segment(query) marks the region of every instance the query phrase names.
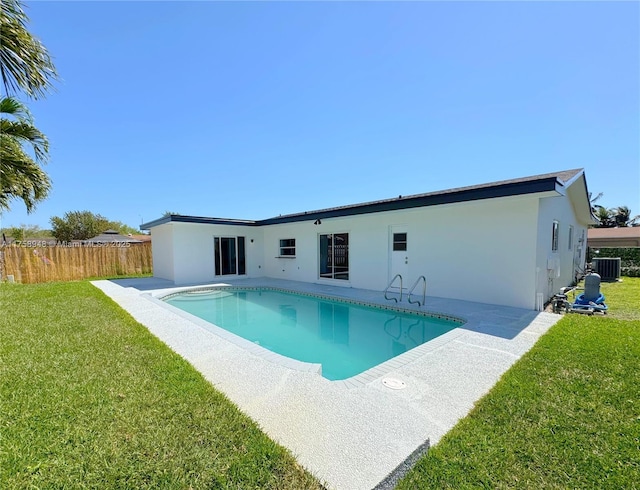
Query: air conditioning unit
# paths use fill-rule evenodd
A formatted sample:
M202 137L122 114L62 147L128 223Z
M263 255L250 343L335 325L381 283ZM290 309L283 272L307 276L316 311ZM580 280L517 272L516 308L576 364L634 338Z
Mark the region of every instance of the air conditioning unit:
M594 271L600 275L603 281L614 281L620 279L621 265L621 258L603 258L599 257L593 259L593 265Z

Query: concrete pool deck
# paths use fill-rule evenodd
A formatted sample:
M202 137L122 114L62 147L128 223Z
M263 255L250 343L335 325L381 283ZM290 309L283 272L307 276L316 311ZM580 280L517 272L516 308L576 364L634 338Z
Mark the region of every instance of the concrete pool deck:
M488 392L510 366L534 345L538 338L560 319L559 315L528 310L439 298L427 297L426 306L409 305L405 299L399 304L402 308L441 313L465 319L465 324L438 338L400 356L400 361L389 361L381 368L355 380L329 381L316 373L295 369L256 354L206 329L189 318L161 305L153 299L187 287L175 287L171 282L152 278L92 282L172 349L192 364L210 382L256 422L270 437L290 450L298 461L330 489L345 490L369 490L379 485L416 451L434 444L473 408L475 402ZM273 279L242 279L209 284L225 284L237 286L270 286L393 306L381 292ZM404 381L406 388L398 390L388 388L381 382L385 377Z

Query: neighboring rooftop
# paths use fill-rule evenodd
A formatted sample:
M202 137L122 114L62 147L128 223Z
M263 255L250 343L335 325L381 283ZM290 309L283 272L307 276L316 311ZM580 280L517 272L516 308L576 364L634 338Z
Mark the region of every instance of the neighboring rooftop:
M124 243L139 244L143 242L137 239L130 236L122 235L116 230L107 230L99 235L89 239L82 241L85 243L107 243L120 242Z
M640 225L633 227L599 228L589 228L587 234L587 245L591 248L615 248L640 247Z
M133 239L138 240L144 243L147 242L151 242L152 238L150 234L133 234L128 236Z

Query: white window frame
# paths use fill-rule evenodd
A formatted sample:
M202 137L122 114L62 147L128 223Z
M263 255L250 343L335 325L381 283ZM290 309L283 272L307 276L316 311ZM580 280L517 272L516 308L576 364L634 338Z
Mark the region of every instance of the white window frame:
M568 250L571 251L573 250L573 242L574 228L571 224L569 227L568 234Z
M283 258L296 258L296 238L286 238L284 239L279 239L279 253L278 257ZM286 243L291 243L292 241L292 245Z
M552 252L557 252L559 248L558 246L559 244L559 228L560 228L558 220L554 220L552 226L552 243L551 248Z

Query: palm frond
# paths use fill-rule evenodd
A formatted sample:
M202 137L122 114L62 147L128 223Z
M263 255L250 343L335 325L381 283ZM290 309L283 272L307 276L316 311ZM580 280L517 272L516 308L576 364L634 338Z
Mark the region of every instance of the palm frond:
M37 99L53 89L53 82L59 78L49 53L43 44L27 30L26 25L29 20L18 0L2 0L0 12L0 23L2 27L0 31L0 72L3 84L7 94L11 95L22 91L32 98Z
M36 162L29 158L29 156L19 151L13 154L9 155L4 151L0 151L0 157L4 160L0 166L0 209L10 209L9 202L14 199L20 199L24 202L28 213L33 211L36 204L46 198L51 188L51 182L49 178ZM7 158L8 162L3 159Z
M0 137L3 139L12 139L24 145L27 144L31 146L34 152L36 161L40 163L46 163L48 159L49 145L48 140L45 135L32 125L27 123L9 121L5 119L0 119Z
M588 198L589 200L592 204L599 200L603 195L603 193L602 192L598 193L594 198L592 192L589 192L588 194Z
M0 116L0 209L9 209L9 202L14 199L21 199L24 203L28 212L32 212L36 204L47 196L51 187L50 179L38 164L45 163L48 158L49 144L46 136L35 127L28 109L21 103L15 99L8 97L0 99L0 108L1 114L11 116L12 120ZM33 151L33 158L26 152L25 147L30 147Z
M9 116L14 119L23 121L33 123L33 117L27 106L14 97L2 97L0 100L0 113L6 116Z

